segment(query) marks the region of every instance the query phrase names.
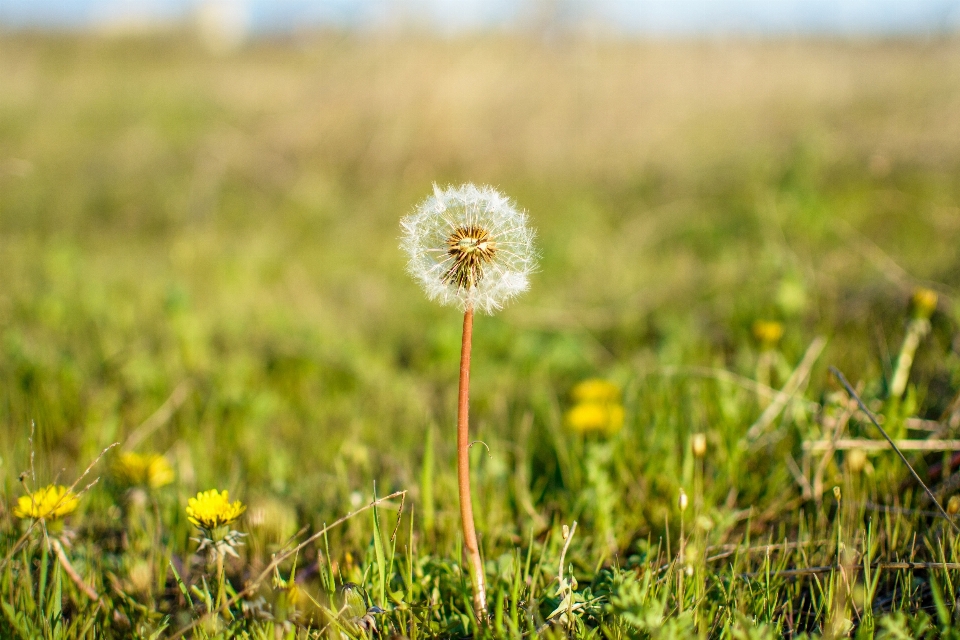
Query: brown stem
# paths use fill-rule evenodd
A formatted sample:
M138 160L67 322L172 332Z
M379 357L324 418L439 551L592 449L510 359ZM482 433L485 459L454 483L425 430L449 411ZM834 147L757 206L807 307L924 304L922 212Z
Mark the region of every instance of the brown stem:
M471 497L469 462L469 380L474 310L468 307L464 316L459 385L457 431L458 477L460 508L465 547L472 569L474 610L478 620L482 620L486 610L486 597L483 565L479 550L474 521Z
M82 578L70 562L59 540L52 540L51 545L59 561L61 566L70 578L87 597L96 602L100 602L100 597L92 587L84 582Z

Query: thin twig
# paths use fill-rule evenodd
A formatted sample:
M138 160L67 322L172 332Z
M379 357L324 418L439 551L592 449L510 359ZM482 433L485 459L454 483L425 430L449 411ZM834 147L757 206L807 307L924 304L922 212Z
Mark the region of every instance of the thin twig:
M855 413L856 406L850 406L849 400L844 407L840 416L836 418L836 423L831 438L828 440L824 439L823 455L818 465L814 475L813 490L813 499L819 502L824 491L823 482L823 478L829 462L833 460L833 456L834 452L837 448L837 444L851 417Z
M802 449L816 453L825 451L859 449L866 451L888 450L892 447L888 442L874 439L862 438L842 438L832 442L823 440L809 441L802 443ZM960 440L922 439L899 439L894 441L894 446L902 450L929 451L951 451L960 450Z
M888 513L893 513L905 515L915 515L940 517L940 513L936 511L922 510L899 507L891 505L885 505L869 501L865 502L850 502L850 506L861 507L866 509Z
M865 236L844 220L835 219L834 227L861 255L869 260L888 280L904 289L915 286L918 280L912 276L874 242Z
M918 562L888 562L886 563L877 563L870 566L871 570L922 570L931 569L960 570L960 563ZM850 566L829 565L794 569L788 569L770 572L770 577L787 577L820 574L854 568ZM766 571L737 574L739 578L751 578L768 575ZM862 572L863 566L858 564L856 568Z
M936 506L938 510L947 520L955 531L960 532L960 528L940 504L932 492L923 481L900 449L885 430L881 426L873 414L866 406L860 397L853 388L842 373L836 367L832 366L828 368L834 375L852 398L857 402L861 409L889 443Z
M811 541L789 542L776 543L751 547L743 547L739 545L724 545L717 547L708 547L706 551L722 551L712 556L708 556L705 560L707 562L715 561L729 557L733 555L747 555L757 553L767 553L780 550L787 551L801 548L809 546L818 546L831 543L826 540L813 540Z
M683 375L693 377L707 378L734 384L767 400L772 400L782 393L781 391L725 369L700 366L665 366L646 375L654 374L669 377ZM800 397L797 402L802 402L808 409L815 410L820 408L819 403Z
M788 452L785 456L785 462L787 467L794 479L800 487L804 498L809 500L813 495L813 490L811 485L791 455Z
M814 339L807 349L801 361L797 366L773 401L748 430L745 437L750 441L756 440L763 432L783 410L796 393L807 378L814 364L828 341L821 336Z
M187 398L192 384L186 379L178 385L160 407L129 435L123 446L124 451L132 451L153 432L168 421Z
M91 600L103 604L98 593L94 590L92 586L85 583L82 578L70 562L59 540L53 539L51 545L62 567L67 574L84 594Z

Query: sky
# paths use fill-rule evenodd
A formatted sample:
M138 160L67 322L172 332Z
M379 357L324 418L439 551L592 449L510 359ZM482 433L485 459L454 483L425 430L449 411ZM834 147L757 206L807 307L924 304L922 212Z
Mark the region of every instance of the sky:
M880 34L940 33L960 31L960 0L0 0L0 25L6 28L57 28L64 29L147 27L185 23L203 16L252 32L288 32L316 27L369 28L396 24L430 28L446 33L551 24L581 26L625 34L703 34L722 33L790 34L799 33Z

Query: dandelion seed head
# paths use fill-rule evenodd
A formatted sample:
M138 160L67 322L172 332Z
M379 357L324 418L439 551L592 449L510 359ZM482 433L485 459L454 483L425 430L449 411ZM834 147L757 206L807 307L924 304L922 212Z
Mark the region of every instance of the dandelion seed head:
M455 187L441 188L435 185L433 194L420 203L414 212L401 220L402 235L401 246L408 256L407 270L420 284L430 299L463 310L470 308L488 314L494 313L512 298L527 290L530 275L536 268L536 254L533 246L534 232L529 228L526 214L519 210L508 198L491 187L465 184Z

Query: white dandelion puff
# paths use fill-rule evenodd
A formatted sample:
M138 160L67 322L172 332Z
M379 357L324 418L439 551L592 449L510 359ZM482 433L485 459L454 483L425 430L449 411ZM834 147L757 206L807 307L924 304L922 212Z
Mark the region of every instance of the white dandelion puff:
M465 311L471 308L489 315L502 308L505 303L529 288L529 276L536 268L536 254L533 246L534 232L528 225L527 216L506 197L492 187L464 184L443 189L434 184L434 193L417 206L415 212L401 220L402 234L401 247L409 256L407 270L421 285L429 298L445 305L456 306Z

